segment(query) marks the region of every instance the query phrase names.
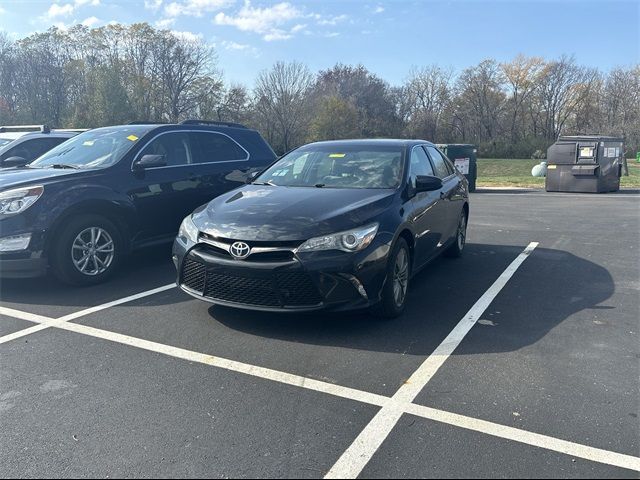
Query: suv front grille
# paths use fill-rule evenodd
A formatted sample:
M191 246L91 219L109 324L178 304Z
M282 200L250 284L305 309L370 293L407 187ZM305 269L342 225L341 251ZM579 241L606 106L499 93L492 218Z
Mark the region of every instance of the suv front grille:
M216 272L199 261L188 258L184 260L181 284L208 299L240 304L265 307L309 307L319 305L322 301L320 294L307 273L303 272L275 272L268 277L260 278L236 275L229 273Z

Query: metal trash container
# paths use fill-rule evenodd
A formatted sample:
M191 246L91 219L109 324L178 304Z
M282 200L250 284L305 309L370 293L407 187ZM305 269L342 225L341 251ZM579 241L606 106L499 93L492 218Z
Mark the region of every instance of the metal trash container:
M469 185L469 191L473 193L476 189L477 171L477 149L475 145L469 144L439 144L438 147L454 164L459 171L467 178Z
M617 137L594 135L586 136L562 136L547 150L547 159L546 192L571 192L600 193L618 191L620 187L620 178L622 173L623 159L625 151L623 138Z

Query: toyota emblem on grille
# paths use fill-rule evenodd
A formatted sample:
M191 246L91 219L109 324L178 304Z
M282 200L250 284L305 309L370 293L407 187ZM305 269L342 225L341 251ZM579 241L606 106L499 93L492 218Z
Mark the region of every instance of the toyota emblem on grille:
M230 250L231 255L236 259L242 260L248 257L250 253L250 249L249 245L243 242L236 242L231 245Z

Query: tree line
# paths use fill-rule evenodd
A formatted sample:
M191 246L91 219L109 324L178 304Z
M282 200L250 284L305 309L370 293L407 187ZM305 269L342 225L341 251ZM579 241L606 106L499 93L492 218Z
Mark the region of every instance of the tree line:
M226 84L219 70L214 48L200 39L143 24L123 25L116 24L92 29L79 25L65 31L55 28L15 41L0 33L0 125L32 123L63 127L95 127L139 121L172 122L193 118L243 123L260 131L279 154L313 140L373 137L402 137L421 138L438 143L472 143L478 145L481 156L527 158L546 149L560 134L598 133L624 135L630 152L640 151L640 63L606 72L579 64L570 56L550 60L522 55L502 64L490 58L458 72L436 65L411 67L403 84L395 87L362 65L340 65L315 73L301 62L278 62L269 69L258 73L253 85Z

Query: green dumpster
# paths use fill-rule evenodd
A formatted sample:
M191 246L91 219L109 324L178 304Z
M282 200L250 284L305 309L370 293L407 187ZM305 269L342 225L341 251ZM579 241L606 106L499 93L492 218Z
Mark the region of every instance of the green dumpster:
M447 156L460 172L464 174L468 181L470 193L476 191L477 170L477 149L475 145L469 144L437 144L438 148Z

